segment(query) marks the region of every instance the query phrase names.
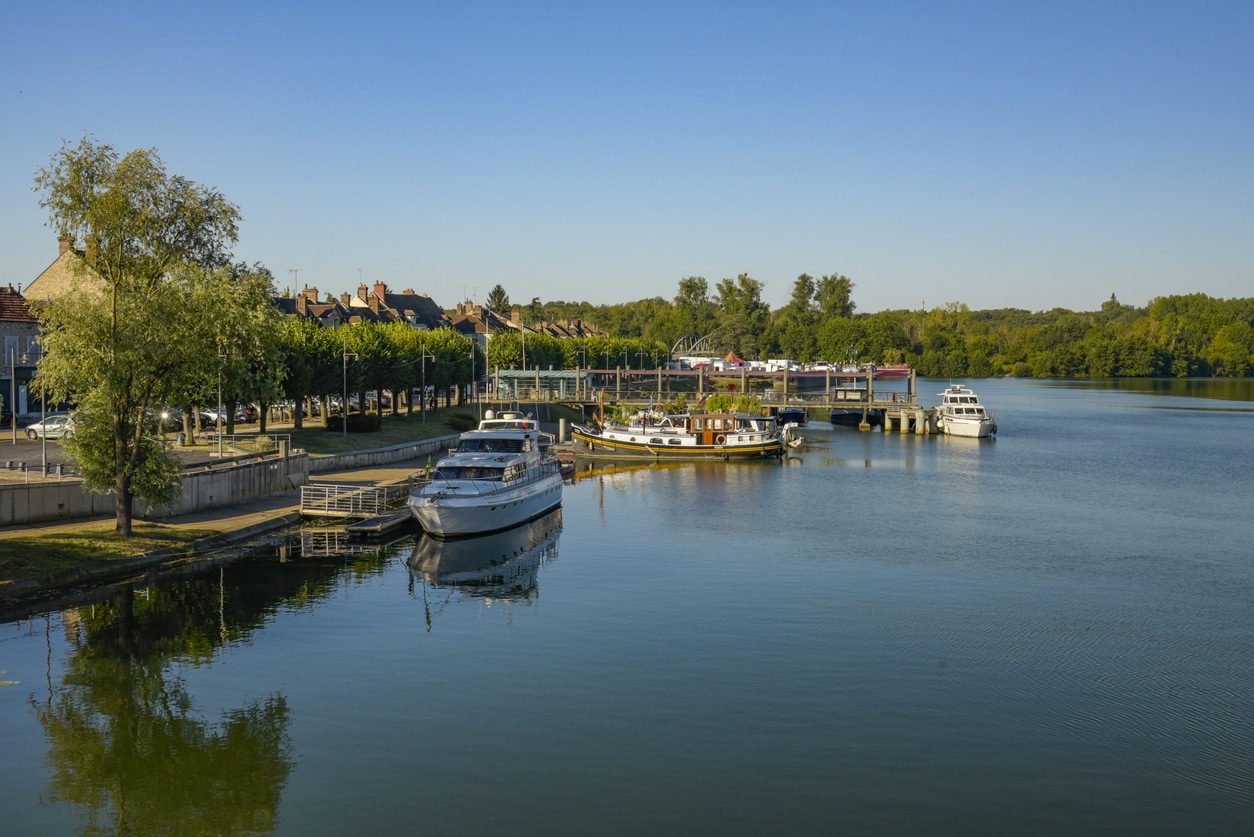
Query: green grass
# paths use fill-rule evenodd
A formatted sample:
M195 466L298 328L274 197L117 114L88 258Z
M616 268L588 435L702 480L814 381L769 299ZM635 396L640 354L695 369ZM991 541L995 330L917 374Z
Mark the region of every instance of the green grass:
M10 535L0 538L0 583L23 578L45 579L87 566L106 565L111 562L163 548L186 549L192 542L218 534L215 530L179 528L157 523L136 520L133 525L133 535L126 538L117 535L111 523L101 522L98 527L75 528L68 531Z

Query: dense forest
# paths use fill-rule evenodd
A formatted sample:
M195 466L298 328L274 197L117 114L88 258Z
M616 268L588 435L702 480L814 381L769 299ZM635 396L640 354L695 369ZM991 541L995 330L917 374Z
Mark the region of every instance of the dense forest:
M1142 308L1121 304L1113 295L1091 313L1058 309L1035 313L1020 309L972 310L964 303L951 303L929 310L893 310L871 314L855 313L852 280L839 274L814 278L803 274L794 282L789 302L775 311L761 299L762 284L745 274L722 280L712 289L702 276L681 279L674 300L657 297L612 305L533 300L520 308L527 323L581 319L617 337L672 347L694 337L705 337L710 351L722 354L730 350L747 359L787 358L802 361L909 363L922 375L934 377L977 377L1006 376L1052 378L1201 376L1246 377L1254 371L1254 298L1216 299L1200 293L1155 298ZM488 302L501 310L510 307L507 292L498 284Z

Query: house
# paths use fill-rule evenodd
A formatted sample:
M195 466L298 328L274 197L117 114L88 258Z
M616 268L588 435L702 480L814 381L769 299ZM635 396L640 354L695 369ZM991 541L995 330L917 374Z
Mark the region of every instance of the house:
M27 390L41 352L38 340L39 324L23 294L10 286L0 286L0 334L3 338L3 357L0 361L0 396L2 400L4 413L10 413L12 405L16 401L18 415L28 412Z
M401 320L416 328L433 329L449 325L441 307L425 294L418 294L411 288L398 293L390 292L385 282L376 282L371 288L364 284L359 285L356 295L342 294L340 300L350 313L350 318L373 319L382 322Z
M318 301L318 289L307 286L295 298L279 297L274 300L276 306L287 317L302 317L317 320L321 325L334 328L348 321L351 315L348 309L337 300L332 299L324 302Z
M495 334L522 330L518 309L514 309L514 319L506 319L495 312L468 301L457 305L455 314L449 319L452 328L473 339L482 347L486 347L487 343Z
M96 260L96 242L90 238L84 251L75 250L70 235L64 234L59 237L59 256L25 288L25 298L31 300L46 300L88 288L102 289L105 283L93 267Z

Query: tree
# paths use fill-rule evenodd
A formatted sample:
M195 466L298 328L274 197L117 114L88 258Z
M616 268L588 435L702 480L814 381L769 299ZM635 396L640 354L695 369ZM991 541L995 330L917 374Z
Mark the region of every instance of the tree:
M85 137L74 147L65 141L47 168L38 169L34 188L43 195L39 205L49 212L49 225L65 235L84 238L95 257L93 268L101 283L92 289L85 266L81 291L50 301L40 314L46 355L38 371L39 385L57 397L77 400L79 433L66 448L81 470L87 490L116 495L116 532L131 535L133 499L137 496L155 505L170 501L179 491L179 464L152 439L144 415L196 374L200 360L182 349L182 337L199 329L191 320L219 317L218 311L189 310L191 273L181 280L172 274L180 267L195 266L205 271L230 264L229 248L237 239L238 208L215 190L167 173L157 151L138 149L121 156L111 147Z
M510 307L510 297L501 284L496 284L489 293L486 303L486 308L498 314L507 311Z
M836 317L852 318L855 307L851 297L854 284L848 277L836 274L821 277L815 289L815 297L820 315L825 318Z
M727 278L721 280L717 289L717 301L719 312L719 334L723 347L735 351L741 358L756 358L758 354L758 339L766 330L769 320L770 310L768 305L761 300L762 283L743 273L734 280Z

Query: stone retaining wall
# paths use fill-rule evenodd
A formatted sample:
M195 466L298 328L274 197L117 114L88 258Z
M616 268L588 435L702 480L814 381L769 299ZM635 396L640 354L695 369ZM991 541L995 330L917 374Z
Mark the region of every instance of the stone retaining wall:
M309 473L323 473L331 471L348 470L390 464L415 459L425 460L429 456L433 461L446 453L449 448L455 446L458 434L446 436L382 448L312 457L310 461Z
M184 473L182 495L170 506L157 509L136 507L136 518L154 519L231 504L296 488L308 481L310 459L305 453L285 457L274 457L227 464L209 469ZM117 501L112 494L96 494L83 491L80 480L21 484L0 484L0 526L4 526L115 514Z

